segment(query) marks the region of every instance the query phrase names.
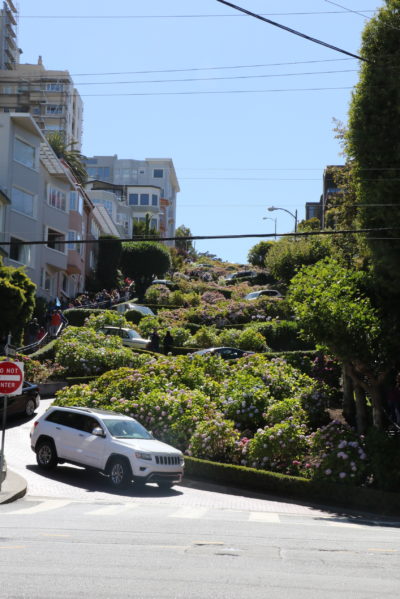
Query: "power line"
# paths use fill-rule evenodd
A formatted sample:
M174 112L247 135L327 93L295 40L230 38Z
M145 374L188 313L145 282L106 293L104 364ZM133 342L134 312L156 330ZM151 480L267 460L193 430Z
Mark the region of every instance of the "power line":
M323 41L317 39L302 33L298 31L273 21L264 17L259 14L254 13L236 5L231 3L226 0L218 0L216 1L235 9L255 18L265 22L276 27L280 28L293 34L308 40L312 42L323 46L347 55L357 59L366 62L370 62L366 59Z
M184 14L162 15L96 15L19 15L19 19L101 19L165 19L188 18L244 18L244 15L230 14ZM262 16L305 16L320 15L345 14L349 12L347 9L346 10L334 11L321 11L268 13L261 13ZM367 12L374 13L374 10L367 9L362 12Z
M138 236L134 238L124 238L118 239L114 238L84 239L78 241L70 242L67 240L58 239L51 242L57 245L67 245L68 243L83 244L91 244L109 243L117 241L124 242L155 241L162 242L169 241L200 240L223 239L254 238L266 238L278 236L281 237L306 237L320 235L334 235L363 234L370 233L395 231L400 230L400 226L394 227L367 229L332 230L322 231L313 231L290 233L273 233L269 234L263 233L256 233L232 235L193 236L174 236L161 238L154 236ZM47 245L50 240L41 240L23 241L19 239L17 243L9 241L2 241L0 245L4 246L17 245Z
M195 82L204 81L236 80L239 79L255 79L264 78L283 77L298 76L321 75L328 74L349 73L358 72L358 69L343 69L345 70L322 71L291 73L279 73L250 75L238 75L226 77L204 77L177 79L138 80L128 81L113 81L91 82L83 82L75 81L74 85L109 85L132 84L163 83Z
M353 89L353 86L345 86L341 87L328 87L306 88L289 88L275 89L253 90L245 90L199 91L164 92L148 92L116 93L94 94L81 94L81 97L106 97L139 96L160 96L183 95L204 95L227 94L265 93L291 92L308 91L321 91L344 90L348 90Z
M301 61L297 61L273 63L254 64L246 65L236 65L205 67L197 67L173 69L152 70L148 70L116 72L83 73L77 73L71 74L71 77L85 76L112 75L142 74L165 73L182 72L205 71L249 68L257 68L279 66L290 66L300 64L308 64L346 61L353 60L350 58L336 58L334 59L325 59ZM37 78L37 75L28 76L28 77Z

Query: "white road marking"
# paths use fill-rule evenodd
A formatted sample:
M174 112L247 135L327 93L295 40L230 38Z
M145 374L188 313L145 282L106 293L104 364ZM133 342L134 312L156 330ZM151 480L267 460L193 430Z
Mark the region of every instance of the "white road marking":
M201 518L209 511L208 508L196 508L184 507L179 510L168 516L171 517L176 518L197 519Z
M97 516L101 516L114 515L131 510L138 507L138 504L131 503L133 504L126 504L110 505L86 512L85 511L85 515Z
M280 519L278 514L276 513L262 512L250 512L249 515L249 521L258 522L279 523L280 523Z
M18 514L16 515L25 514L31 514L40 513L60 508L72 503L72 500L48 500L31 507L22 509L9 512L8 511L8 515Z

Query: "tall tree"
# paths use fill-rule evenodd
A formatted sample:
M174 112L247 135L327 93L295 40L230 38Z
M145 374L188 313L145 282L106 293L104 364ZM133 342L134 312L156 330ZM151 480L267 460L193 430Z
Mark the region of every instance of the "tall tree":
M142 300L146 291L154 277L163 277L169 269L171 265L170 253L166 247L160 243L143 241L145 242L127 242L122 244L121 267L124 276L134 279L136 292L140 300Z
M117 285L118 271L122 250L122 245L119 239L111 235L102 235L99 240L99 248L96 269L96 286L100 289L111 289Z
M248 262L254 266L265 266L265 258L271 248L275 242L271 241L261 241L251 248L248 253Z
M392 231L367 234L366 240L371 256L374 271L387 296L394 294L400 299L400 271L398 267L400 251L399 229L400 223L400 203L399 186L400 164L400 80L398 71L400 62L400 45L399 41L400 21L400 0L385 0L385 5L367 24L363 33L363 41L360 55L367 61L362 63L360 78L353 95L349 117L349 127L347 137L347 150L354 162L353 169L356 185L356 199L359 206L359 223L362 228L392 227ZM388 303L388 309L394 302L392 297Z
M0 337L4 338L10 331L17 343L24 327L31 318L35 305L35 296L36 286L25 273L22 268L4 267L0 256L0 311L1 315L0 322Z

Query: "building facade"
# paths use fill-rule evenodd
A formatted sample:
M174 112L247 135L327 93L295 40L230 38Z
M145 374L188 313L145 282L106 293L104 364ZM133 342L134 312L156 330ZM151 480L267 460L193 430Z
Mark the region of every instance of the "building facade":
M74 144L73 149L81 150L83 118L83 103L68 71L46 70L40 56L37 64L16 64L13 70L0 70L0 112L9 113L14 112L31 114L44 135L55 132L59 132L67 144Z
M13 0L0 0L0 70L11 70L15 69L19 61L20 50L17 45L17 10Z
M118 199L119 205L118 211L120 222L116 221L119 226L123 225L124 235L126 231L131 238L134 220L144 222L148 213L150 217L151 226L161 233L161 237L174 237L176 225L176 211L177 195L180 189L172 159L168 158L148 158L144 160L120 159L115 155L113 156L99 156L87 157L86 166L89 178L95 180L93 184L89 181L88 189L92 190L107 189L115 194ZM173 241L168 244L173 246ZM129 207L124 211L123 207Z
M18 113L0 114L0 145L3 150L0 154L0 245L5 265L24 267L27 274L37 287L37 294L49 300L72 298L85 289L85 279L89 272L95 268L95 249L93 255L81 240L89 238L95 240L100 234L99 225L92 214L94 205L77 183L67 166L58 159L34 120L29 114ZM42 243L29 244L30 240ZM92 236L87 237L89 231Z

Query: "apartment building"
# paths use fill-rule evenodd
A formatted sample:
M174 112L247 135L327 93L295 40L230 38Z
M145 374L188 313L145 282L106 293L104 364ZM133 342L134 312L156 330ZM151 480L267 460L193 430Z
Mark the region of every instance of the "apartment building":
M322 191L319 202L307 202L305 206L306 220L317 217L320 221L322 228L325 228L326 212L329 207L330 202L342 192L339 181L338 180L341 172L345 165L330 165L325 167L323 174Z
M19 61L20 50L17 45L17 8L12 0L0 0L0 70L11 70L15 69Z
M0 154L0 246L5 264L17 267L23 266L27 274L37 286L37 294L50 300L73 297L85 289L86 276L95 268L97 246L96 241L101 233L101 225L93 212L94 206L83 189L79 186L67 166L58 159L30 114L16 113L0 114L0 145L3 150ZM93 239L93 244L83 244L82 239ZM44 241L40 244L29 244L30 241Z
M73 149L81 150L83 114L83 103L78 92L74 87L73 81L68 71L62 70L47 70L44 66L40 56L37 64L16 64L12 70L4 69L0 71L0 112L9 113L14 112L31 114L44 135L54 132L62 133L67 144L74 144Z
M118 200L117 220L115 221L119 227L123 226L123 236L131 237L134 221L144 222L148 213L151 219L151 226L161 233L161 237L174 237L176 225L176 210L177 194L180 190L172 158L146 158L145 160L121 159L115 156L95 156L87 158L86 167L90 180L87 187L89 195L93 198L92 191L102 189L114 193ZM173 241L167 243L173 246Z

